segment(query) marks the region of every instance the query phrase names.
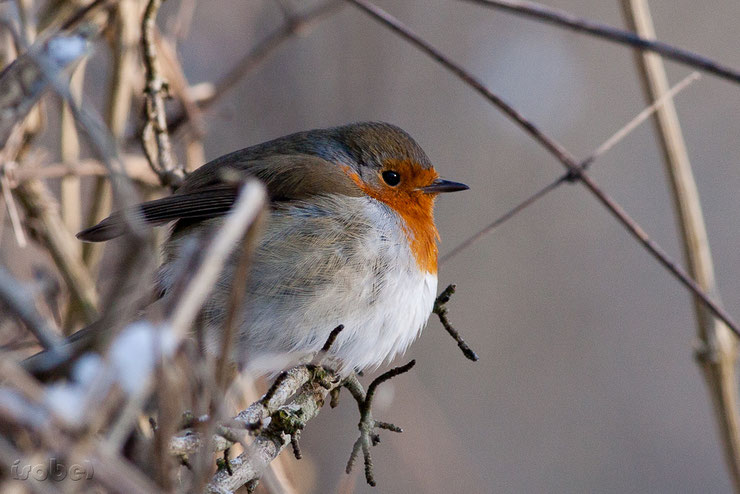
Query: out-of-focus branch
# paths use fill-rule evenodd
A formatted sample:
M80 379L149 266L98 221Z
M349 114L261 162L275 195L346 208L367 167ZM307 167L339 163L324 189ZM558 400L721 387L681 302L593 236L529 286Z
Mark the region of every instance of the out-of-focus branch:
M175 335L182 338L191 327L200 309L216 282L217 278L238 240L242 238L262 210L266 200L266 192L264 186L256 180L250 180L243 186L238 198L231 211L224 221L223 226L209 244L204 254L203 261L193 276L188 286L179 298L178 303L172 313L170 324Z
M79 231L81 218L80 201L81 193L79 177L72 174L62 178L60 185L60 200L61 216L67 229L72 232ZM60 154L62 162L73 168L79 160L80 145L79 138L73 116L66 103L62 101L61 106L60 139ZM70 81L70 93L77 103L81 103L86 64L84 59L75 69Z
M547 22L576 31L585 33L617 43L635 47L641 50L653 52L670 59L716 75L740 84L740 71L719 63L711 59L654 39L650 39L640 32L635 33L622 30L586 19L580 18L562 10L554 9L534 2L511 0L463 0L471 3L501 10Z
M597 159L621 141L665 103L673 98L690 84L699 78L699 72L694 72L688 76L644 109L630 121L606 140L590 155L579 163L579 168L587 168ZM442 265L449 261L531 205L564 183L572 181L572 175L569 171L560 177L531 195L484 227L479 230L464 240L450 251L440 257L438 264Z
M97 318L98 314L97 307L98 297L94 281L78 255L77 241L65 226L58 209L58 204L52 195L40 180L29 180L18 185L15 192L25 212L27 225L39 239L49 252L60 271L72 295L88 322Z
M146 107L146 123L142 133L142 145L153 170L158 174L163 185L177 187L184 176L183 170L176 164L169 136L164 100L168 93L167 83L163 80L160 71L155 39L156 19L162 0L149 0L142 21L142 44L144 63L146 71L146 87L145 91Z
M35 308L35 302L33 296L21 284L18 280L14 279L11 275L4 267L0 266L0 298L9 309L18 316L43 347L48 350L57 351L61 348L62 342L56 331L48 320L41 316Z
M71 174L63 177L60 182L60 197L59 201L61 218L69 232L79 232L82 217L81 206L81 182L79 176ZM62 161L70 167L74 168L79 160L80 156L80 148L79 137L73 115L67 103L62 100L60 104L61 108L60 134L60 154ZM78 105L82 103L86 61L84 58L75 68L69 83L70 95ZM67 335L71 332L75 324L80 318L80 308L74 299L70 299L64 309L64 317L63 330ZM81 244L76 242L71 245L75 250L75 254L79 257L82 252Z
M244 55L225 76L215 83L212 90L208 96L199 100L197 105L203 110L209 108L232 89L239 81L263 62L286 42L295 36L304 34L317 24L338 11L343 5L342 0L328 0L319 6L300 15L289 16L284 24L270 34L256 46ZM183 124L189 123L186 128L190 126L187 113L184 111L170 120L169 127L173 133L183 130Z
M138 2L134 0L119 0L112 18L113 39L111 45L113 63L112 72L106 105L105 122L114 140L120 145L123 140L130 110L133 90L132 86L137 66L137 49L139 38ZM94 225L103 219L110 211L112 203L111 185L105 177L101 176L94 181L91 204L86 217L86 225ZM99 263L105 243L86 243L81 247L84 263L94 272Z
M393 16L366 0L345 0L353 4L424 52L475 90L491 103L504 113L553 155L568 170L569 180L581 182L592 194L661 265L698 298L712 313L723 321L736 335L740 335L740 328L726 311L718 304L676 263L666 253L619 204L601 189L579 164L575 157L559 143L550 137L466 70L436 49Z
M698 192L675 106L669 101L656 112L654 118L673 195L686 263L691 274L700 286L715 299L719 300L710 248ZM702 369L711 395L726 461L735 492L740 494L740 430L736 368L737 358L737 340L728 327L711 313L695 296L694 304L701 347L696 353L698 362ZM668 89L668 81L663 62L655 53L636 52L636 59L647 101L659 99ZM621 4L630 28L644 38L652 39L656 36L647 0L622 0Z
M50 81L58 77L64 69L84 55L87 51L86 42L82 36L75 34L56 36L41 44L32 46L29 51L23 54L0 73L0 132L0 147L5 145L13 130L29 112L48 87Z
M20 183L34 179L56 179L71 175L81 177L104 177L108 175L108 169L97 159L81 159L76 166L71 167L65 163L52 163L42 166L7 167L6 173L11 182ZM136 154L128 154L121 157L124 169L131 180L147 187L160 188L158 177L154 174L143 156Z

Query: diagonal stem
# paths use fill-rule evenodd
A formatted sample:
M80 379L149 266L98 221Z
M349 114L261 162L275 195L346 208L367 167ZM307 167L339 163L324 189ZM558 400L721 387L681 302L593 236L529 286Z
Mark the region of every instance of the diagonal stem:
M678 225L681 235L685 261L691 274L704 291L719 299L712 259L699 196L677 113L673 102L668 102L656 112L654 118L677 214ZM703 371L711 395L725 456L735 492L740 492L740 425L738 421L738 400L736 382L737 340L726 325L711 314L695 296L694 304L701 347L697 352L697 360ZM636 60L647 101L659 99L668 89L668 80L662 60L656 54L636 52ZM641 36L648 38L656 37L647 0L622 0L623 11L631 28Z
M617 28L575 16L567 12L542 5L534 2L513 0L463 0L471 3L497 9L547 22L579 32L583 32L616 43L635 47L643 51L649 51L659 54L664 57L705 71L740 84L740 71L706 57L645 36L641 33L628 32Z

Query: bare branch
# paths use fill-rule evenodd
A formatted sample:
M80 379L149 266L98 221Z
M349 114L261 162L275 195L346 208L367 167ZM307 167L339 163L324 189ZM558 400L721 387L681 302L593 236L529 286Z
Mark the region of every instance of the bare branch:
M119 0L112 17L113 38L110 42L113 62L112 71L106 104L105 122L115 142L119 145L123 140L130 111L133 92L133 81L137 72L137 60L139 35L138 0ZM106 177L101 176L94 181L91 204L86 215L86 225L94 225L101 221L110 211L113 200L111 192L111 185ZM105 244L99 243L85 243L82 247L82 254L85 264L94 272L98 266ZM124 160L125 165L129 160Z
M621 44L635 47L641 50L657 53L664 57L708 72L740 84L740 72L701 55L643 36L639 33L630 32L622 30L586 19L580 18L562 10L554 9L534 2L510 0L462 0L475 4L497 9L547 22L579 32L583 32L597 37Z
M61 347L62 341L57 332L52 326L52 324L38 313L35 309L35 302L33 297L21 284L18 280L14 279L11 275L4 267L0 266L0 299L21 319L28 329L38 340L41 345L47 350L58 351Z
M156 19L162 0L149 0L142 21L142 42L146 74L146 86L145 93L147 122L142 132L142 144L153 170L159 175L163 185L178 186L184 175L183 170L176 164L169 137L164 100L168 93L167 84L163 79L160 72L155 39ZM152 151L152 147L156 148L156 152Z
M451 324L447 316L448 312L446 305L449 301L456 288L455 284L450 284L440 294L435 301L432 312L437 315L444 328L457 343L464 356L470 360L475 361L479 360L478 356L468 345L456 329Z
M334 13L343 6L343 2L338 0L327 0L322 4L303 14L289 17L289 21L273 32L241 58L228 73L215 83L214 88L210 95L198 102L199 107L204 110L210 107L231 90L239 81L256 68L286 42L295 36L306 32L315 25ZM173 133L177 131L188 121L187 114L184 112L172 118L169 127Z
M374 474L370 448L380 443L380 437L374 430L378 428L398 433L403 432L401 428L389 423L374 420L372 414L372 403L376 389L381 384L397 376L407 372L416 365L414 359L406 364L392 369L382 374L372 382L365 393L357 377L353 374L346 379L343 384L356 400L361 417L358 426L360 434L354 444L345 471L349 475L361 450L364 458L364 467L366 482L373 487L377 485Z
M677 213L685 260L691 274L703 290L719 300L710 248L698 191L675 106L670 100L655 113L655 121ZM712 399L725 457L735 492L740 492L740 428L736 369L737 357L737 340L728 327L707 310L700 300L694 297L694 307L697 320L698 334L702 347L697 352L697 360L703 371ZM636 61L642 80L647 102L660 99L668 92L669 85L662 59L654 54L636 52ZM631 28L645 38L655 38L655 33L647 0L622 0L622 7Z
M446 254L440 257L440 265L444 264L462 252L528 207L564 183L572 180L572 175L569 171L533 194L466 239ZM694 72L680 82L642 111L634 118L610 137L591 154L578 165L582 169L589 167L596 159L604 154L641 124L662 106L690 84L698 79L698 73Z
M97 307L98 297L94 281L78 255L77 241L65 226L59 212L57 203L45 185L40 180L30 180L18 185L15 192L24 210L28 225L35 233L49 252L62 275L70 292L76 301L88 322L92 321L98 317Z
M661 265L697 297L710 311L724 322L736 335L740 335L740 329L727 312L708 295L702 289L681 267L672 260L658 244L651 239L638 223L633 220L620 205L604 192L588 174L580 168L577 160L563 146L548 136L506 102L492 92L482 83L449 58L445 56L388 13L366 0L345 0L355 5L420 49L461 79L503 112L559 160L568 171L570 180L579 180L596 198Z
M171 327L177 337L182 338L192 325L203 303L215 284L217 278L238 240L242 237L261 211L266 199L266 194L264 186L256 180L250 180L244 185L234 206L216 235L205 251L203 261L194 275L187 288L180 298L171 316Z

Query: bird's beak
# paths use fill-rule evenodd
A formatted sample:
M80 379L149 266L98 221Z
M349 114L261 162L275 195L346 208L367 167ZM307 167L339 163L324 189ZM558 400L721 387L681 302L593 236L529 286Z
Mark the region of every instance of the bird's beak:
M425 193L431 194L451 192L466 190L470 189L468 186L462 183L456 182L441 179L437 179L430 185L421 187L418 189Z

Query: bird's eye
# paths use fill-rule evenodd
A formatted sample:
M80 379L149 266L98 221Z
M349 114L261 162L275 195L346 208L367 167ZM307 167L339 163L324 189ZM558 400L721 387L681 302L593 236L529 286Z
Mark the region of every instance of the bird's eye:
M399 184L401 179L400 174L394 171L388 170L382 173L382 178L387 184L391 186L395 186Z

